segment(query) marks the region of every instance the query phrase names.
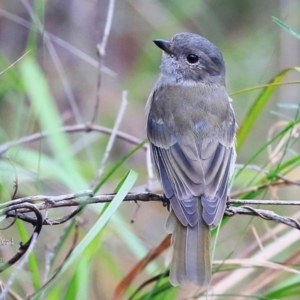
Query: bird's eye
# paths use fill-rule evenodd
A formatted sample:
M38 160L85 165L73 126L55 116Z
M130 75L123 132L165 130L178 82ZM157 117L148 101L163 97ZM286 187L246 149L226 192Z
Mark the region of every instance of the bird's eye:
M192 64L196 64L198 62L199 58L198 56L193 54L189 54L187 57L187 59L188 63Z

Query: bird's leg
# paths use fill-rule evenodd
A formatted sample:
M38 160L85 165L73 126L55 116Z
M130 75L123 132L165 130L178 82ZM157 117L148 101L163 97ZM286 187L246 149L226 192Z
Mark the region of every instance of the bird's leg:
M230 203L229 203L231 199L230 195L227 195L226 206L228 209L230 207Z
M163 199L162 200L163 205L165 208L166 206L169 212L170 210L170 200L164 195Z

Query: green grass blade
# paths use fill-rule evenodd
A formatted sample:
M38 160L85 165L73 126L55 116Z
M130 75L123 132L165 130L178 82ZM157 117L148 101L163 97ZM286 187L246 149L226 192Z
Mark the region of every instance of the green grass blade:
M136 172L131 169L124 183L108 207L91 229L87 234L81 241L74 250L68 259L67 259L55 278L45 289L46 290L54 284L61 276L63 274L67 271L70 266L74 264L88 246L103 228L122 202L124 198L128 193L134 184L138 176ZM42 290L35 295L34 300L41 294Z
M136 300L153 300L172 299L176 299L176 296L178 292L178 288L173 288L175 287L171 286L169 282L168 282L158 286L154 286L156 287L152 289L154 290L148 292L142 296L138 297L135 297Z
M54 263L59 255L61 250L65 246L67 238L69 237L71 233L73 228L74 228L76 221L76 220L77 219L73 218L69 225L65 228L63 233L59 240L58 244L57 244L51 260L51 268L54 264Z
M72 300L76 299L77 292L80 284L76 275L77 274L73 274L69 283L66 292L65 290L64 300Z
M281 72L275 77L270 81L270 85L263 89L259 96L258 96L249 110L247 116L244 120L240 125L237 134L237 151L239 151L244 143L252 128L256 120L267 103L274 91L277 87L277 85L271 85L273 84L282 82L283 79L290 71L295 70L300 72L300 68L290 68L286 69Z
M111 221L114 225L115 228L119 229L115 231L124 242L127 246L129 250L133 253L137 260L140 260L146 256L149 251L141 241L139 237L132 231L132 224L128 224L128 220L125 220L121 213L116 212L112 217ZM146 270L149 274L153 274L156 272L158 272L158 268L155 261L147 265Z
M90 281L90 255L86 255L88 256L83 256L78 265L78 268L76 272L77 282L78 291L76 295L76 300L89 299L89 286L94 283L92 282L94 281ZM69 299L71 300L75 299L73 298L74 299Z
M292 35L299 39L300 39L300 34L291 29L291 28L282 21L275 17L272 17L273 21L282 28Z
M143 141L134 148L128 153L122 157L120 161L116 163L112 169L104 176L94 189L93 192L96 193L101 187L114 173L119 167L121 167L124 162L128 159L136 152L141 148L142 148L144 144L149 140L146 139Z
M280 284L279 285L274 287L273 291L271 291L264 296L268 299L287 299L287 297L296 296L298 299L297 295L298 297L300 293L299 276L293 276L293 277ZM295 299L297 299L296 298L292 298Z
M80 177L77 164L74 158L70 144L66 134L61 132L57 132L62 126L58 110L51 96L46 79L42 71L32 57L26 56L20 63L20 71L22 80L26 91L30 99L35 112L36 117L38 120L42 129L48 132L53 132L48 139L51 149L57 161L57 163L65 173L65 177L69 187L72 189L82 189L86 187L84 180Z

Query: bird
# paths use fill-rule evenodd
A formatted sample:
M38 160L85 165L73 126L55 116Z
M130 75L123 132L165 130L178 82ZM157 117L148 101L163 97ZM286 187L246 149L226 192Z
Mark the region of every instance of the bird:
M236 157L235 144L236 122L231 100L227 93L225 83L225 64L220 50L211 42L198 34L183 32L173 36L170 41L162 39L157 39L153 41L162 51L159 77L149 97L146 105L147 123L147 132L154 169L163 188L164 193L170 204L170 213L166 223L166 230L172 234L173 257L170 265L169 280L173 286L191 283L207 288L210 284L212 275L210 247L210 230L218 225L222 220L228 197L228 184L233 173Z

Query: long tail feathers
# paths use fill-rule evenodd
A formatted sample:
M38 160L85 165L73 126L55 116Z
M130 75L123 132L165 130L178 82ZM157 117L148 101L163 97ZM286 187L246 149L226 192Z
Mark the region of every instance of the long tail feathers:
M172 233L173 255L170 271L170 281L172 285L177 286L186 283L191 282L200 286L206 287L210 284L211 277L210 242L210 230L208 225L203 220L200 216L198 223L193 227L189 226L183 226L178 220L173 212L171 212L166 225L167 230Z

